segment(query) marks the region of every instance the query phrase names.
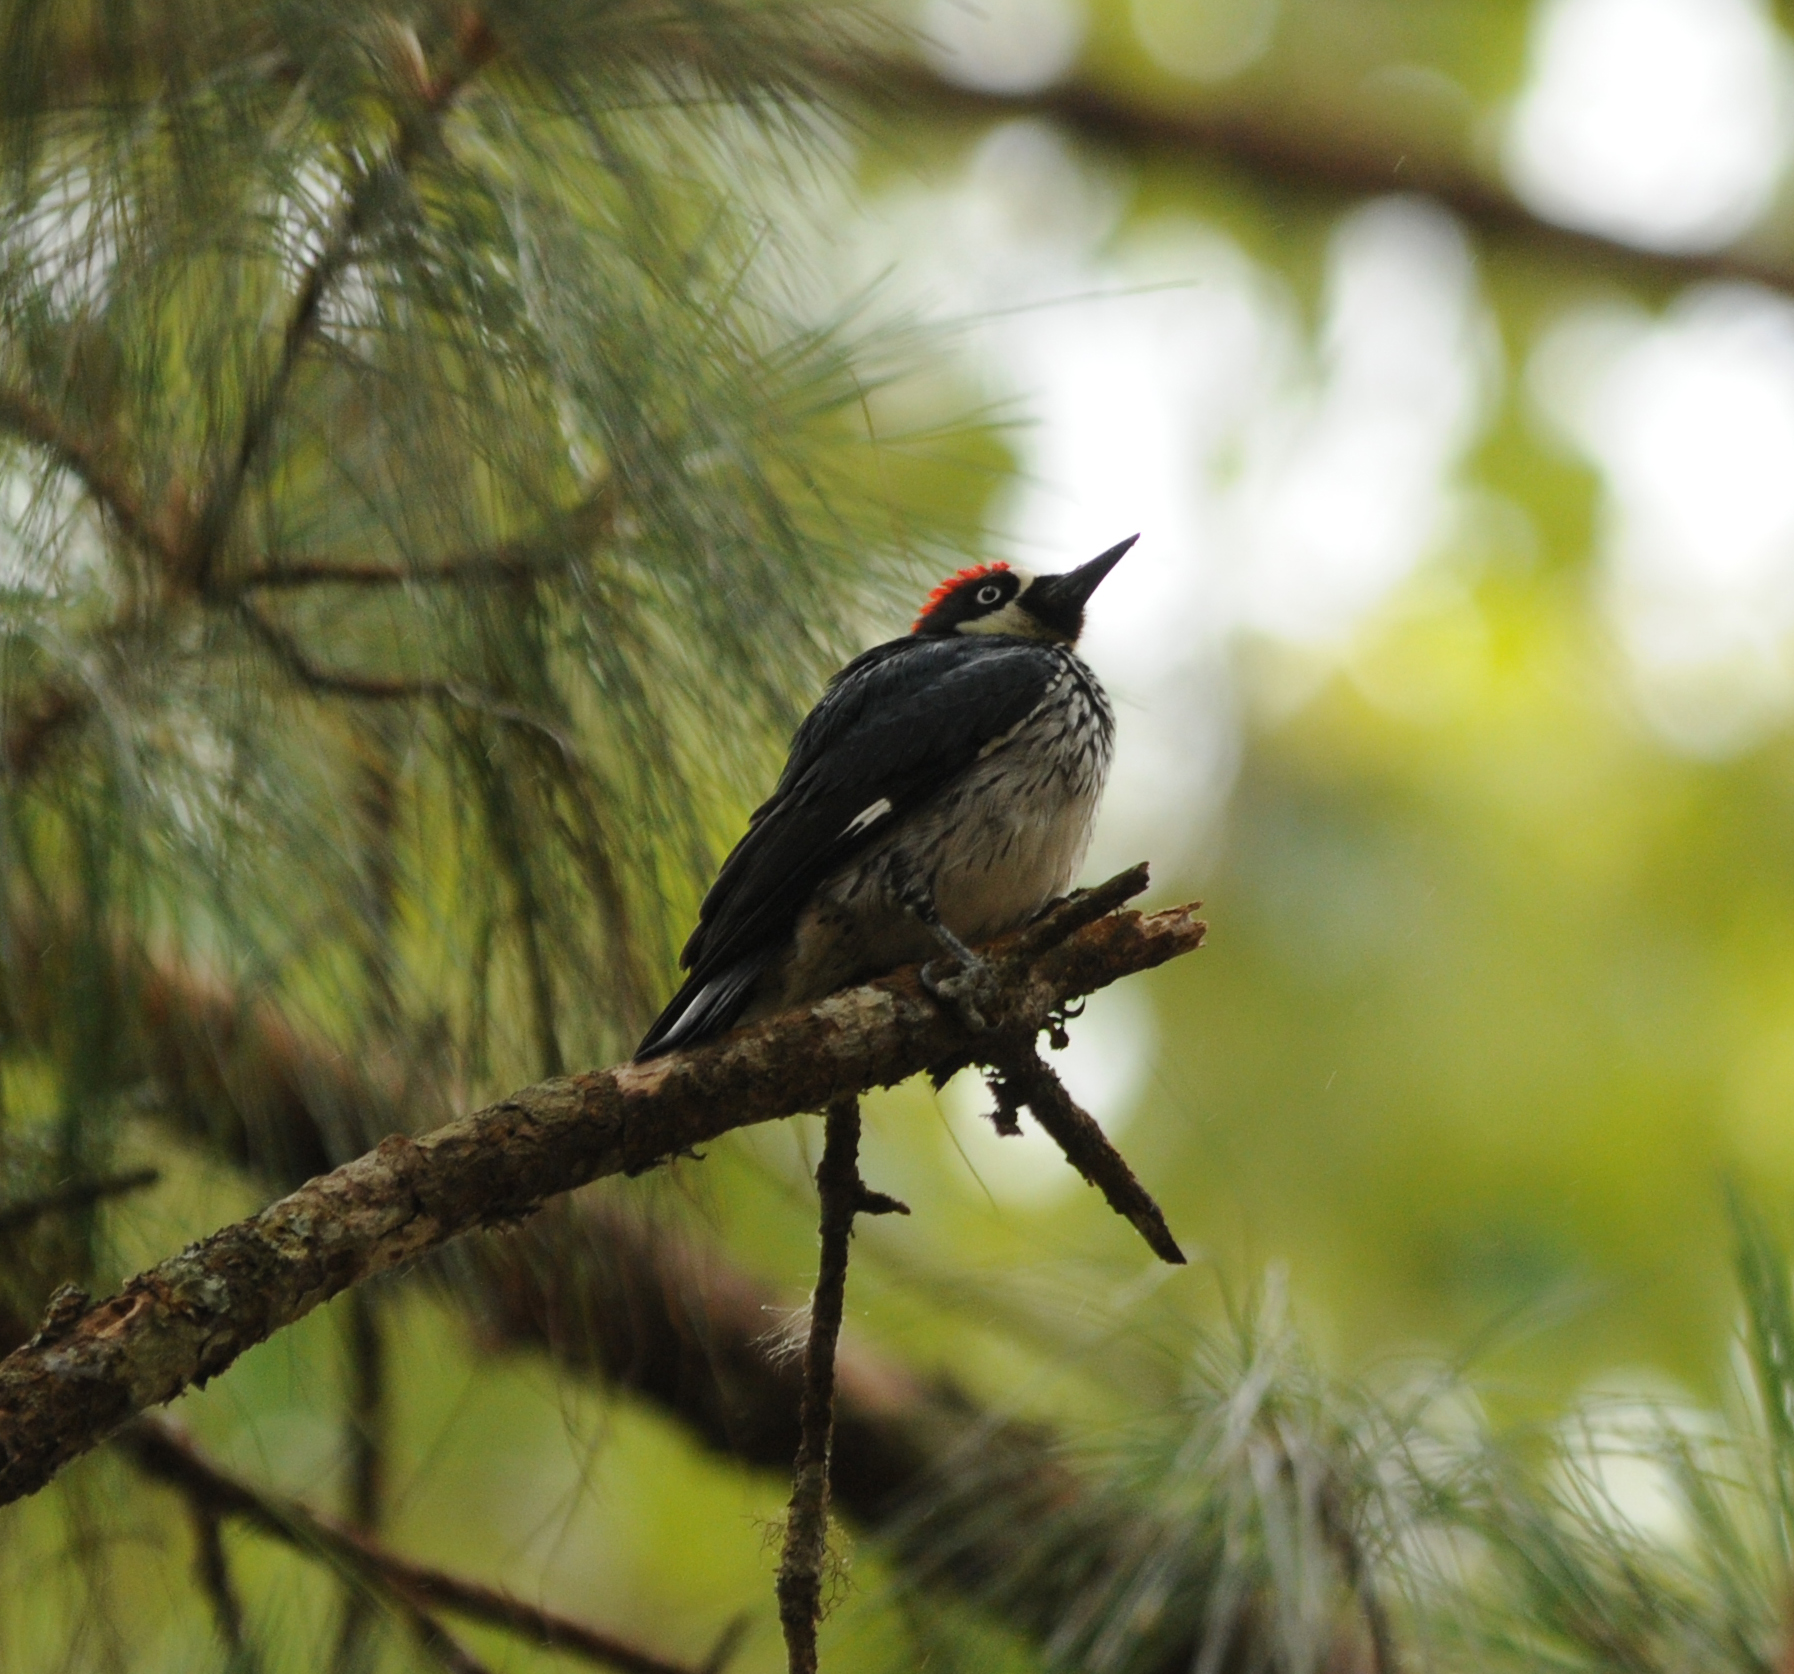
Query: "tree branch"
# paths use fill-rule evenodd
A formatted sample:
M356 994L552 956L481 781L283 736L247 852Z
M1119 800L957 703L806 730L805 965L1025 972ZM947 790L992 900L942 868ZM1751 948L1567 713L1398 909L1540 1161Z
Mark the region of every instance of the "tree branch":
M235 613L252 634L297 683L318 696L342 697L381 704L426 701L451 703L545 737L565 754L575 752L568 735L543 717L458 681L426 677L415 678L358 674L326 669L316 664L294 636L262 615L248 599L234 600Z
M431 1615L418 1598L402 1585L392 1585L388 1590L392 1601L407 1619L419 1646L449 1674L492 1674L488 1667L470 1652Z
M357 1282L405 1264L474 1228L512 1224L552 1197L603 1176L642 1173L732 1130L818 1107L980 1049L980 1041L930 999L911 970L731 1034L695 1051L542 1083L415 1140L397 1133L366 1154L137 1276L111 1297L43 1331L0 1364L0 1504L30 1493L134 1416L221 1372L244 1352ZM1105 916L1044 947L1082 908L1077 897L1039 924L992 945L987 954L1009 1006L1009 1028L1042 1027L1071 1000L1196 948L1206 929L1189 907ZM1130 874L1135 892L1144 885L1144 868Z
M144 553L166 560L176 550L166 531L146 514L136 495L113 467L106 447L72 429L27 391L0 385L0 426L39 448L80 482L97 505L111 517L125 537Z
M215 1509L189 1502L195 1541L195 1569L197 1580L211 1605L219 1636L229 1654L233 1669L242 1668L252 1660L245 1632L244 1612L234 1584L222 1539L221 1520Z
M264 617L248 601L239 602L237 613L240 620L297 683L318 695L343 696L378 702L402 702L422 699L451 698L456 694L450 682L433 679L418 679L352 674L323 669L315 664L293 636Z
M347 1296L344 1328L348 1391L344 1416L349 1472L346 1524L367 1538L380 1533L386 1500L386 1448L390 1423L386 1334L373 1292L361 1287ZM364 1591L352 1587L344 1595L332 1668L342 1674L373 1666L367 1643L375 1621Z
M570 556L507 560L497 548L491 556L450 559L411 566L342 560L312 559L277 564L232 577L226 590L233 593L287 591L333 586L359 590L380 590L416 585L481 586L514 585L540 579L566 569Z
M998 1054L991 1085L998 1100L997 1124L999 1133L1017 1133L1014 1111L1024 1104L1079 1174L1102 1192L1110 1206L1133 1225L1156 1255L1169 1264L1184 1265L1188 1261L1169 1230L1160 1209L1093 1118L1071 1099L1057 1075L1039 1056L1032 1033L1018 1038Z
M430 1084L412 1085L370 1072L368 1062L286 1019L261 990L238 991L201 965L149 953L122 937L92 942L89 952L104 960L103 985L122 1010L116 1069L120 1085L140 1085L151 1093L150 1117L235 1167L247 1169L282 1193L360 1154L401 1124L400 1104L410 1101L410 1125L427 1126L448 1119L454 1112L432 1101ZM11 1039L41 1050L53 1046L62 1013L55 995L70 978L67 950L80 942L74 926L52 911L18 911L10 922L7 949ZM31 1334L0 1342L1 1357Z
M265 1493L206 1460L172 1425L145 1417L123 1431L116 1443L146 1475L180 1491L197 1515L236 1518L295 1549L328 1562L356 1578L360 1584L397 1602L439 1657L452 1665L467 1655L434 1625L431 1612L440 1611L502 1629L545 1647L565 1651L621 1674L690 1674L690 1670L590 1626L525 1603L504 1592L400 1556L361 1533L311 1510L299 1501Z
M853 1220L857 1214L910 1213L906 1205L866 1187L857 1169L861 1119L857 1096L831 1103L825 1118L825 1149L816 1177L821 1206L820 1253L817 1282L811 1300L799 1417L801 1436L793 1468L793 1481L782 1557L775 1588L787 1650L789 1674L817 1674L817 1629L822 1613L822 1589L830 1505L830 1461L833 1437L837 1345L841 1326Z
M800 1438L801 1368L767 1334L768 1316L787 1311L793 1298L751 1276L700 1231L659 1218L636 1192L613 1190L565 1197L515 1233L457 1241L420 1269L441 1302L469 1320L478 1354L541 1354L564 1376L596 1380L655 1406L696 1441L745 1466L788 1475ZM1062 1586L1038 1584L1047 1529L1091 1564L1150 1549L1166 1537L1161 1509L1075 1470L1062 1437L979 1402L934 1368L909 1366L856 1339L849 1325L838 1345L829 1495L838 1514L875 1539L909 1584L957 1595L1036 1644L1060 1643L1075 1604ZM159 1093L156 1115L233 1165L287 1186L366 1146L393 1122L394 1096L365 1078L368 1066L289 1026L265 1001L245 1002L212 979L165 960L151 963L123 989L139 997L131 1034ZM1226 1669L1261 1665L1273 1654L1272 1613L1250 1608L1231 1620L1202 1613L1187 1636L1141 1664L1143 1674L1186 1674L1203 1643ZM27 924L25 993L42 989L40 933ZM1105 887L1059 909L1074 917L1121 891ZM1357 1667L1363 1647L1354 1636L1333 1663ZM42 1021L25 1012L19 1021L34 1032Z
M497 544L488 549L413 565L372 563L322 558L270 563L232 576L218 590L234 595L257 591L296 591L324 585L363 590L423 585L460 586L504 586L528 583L565 571L577 552L606 537L616 526L617 499L613 484L606 480L569 511L552 520L551 527L527 538Z
M83 1208L109 1197L121 1195L156 1184L162 1176L155 1167L143 1167L113 1175L70 1181L30 1197L0 1203L0 1236L27 1228L46 1216Z
M1741 280L1794 291L1794 265L1788 257L1739 245L1713 252L1676 253L1650 250L1542 219L1493 179L1466 163L1456 148L1388 123L1370 127L1315 111L1291 113L1237 104L1171 107L1116 93L1093 82L1067 82L1033 94L1013 94L953 86L914 62L886 60L833 66L832 79L876 109L898 110L913 120L918 106L940 115L990 120L1032 115L1048 118L1095 142L1132 154L1214 159L1242 170L1263 185L1302 192L1357 196L1407 192L1429 195L1484 233L1534 248L1547 260L1614 269L1655 285L1683 285L1704 280Z
M16 780L30 779L58 736L82 721L90 709L90 698L54 681L42 686L12 715L0 739L0 756L7 774Z

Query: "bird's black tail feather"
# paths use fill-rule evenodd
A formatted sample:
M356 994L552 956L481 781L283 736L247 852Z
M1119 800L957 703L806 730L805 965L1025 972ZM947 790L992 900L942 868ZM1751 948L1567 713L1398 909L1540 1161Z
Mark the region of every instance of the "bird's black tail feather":
M713 977L689 977L648 1031L633 1056L637 1062L697 1044L731 1028L747 1004L752 988L770 962L770 954L755 952Z

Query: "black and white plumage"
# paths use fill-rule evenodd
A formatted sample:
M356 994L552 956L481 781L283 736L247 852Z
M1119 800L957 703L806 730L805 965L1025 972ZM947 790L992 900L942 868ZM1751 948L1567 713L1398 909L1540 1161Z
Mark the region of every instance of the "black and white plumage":
M910 635L876 646L842 669L797 731L780 781L720 870L680 961L690 975L638 1047L638 1059L695 1044L735 1025L809 1001L938 951L940 927L967 943L1017 927L1069 887L1086 850L1113 751L1113 716L1101 686L1074 651L1089 594L1133 543L1132 537L1068 574L1036 577L1001 564L964 570L934 591Z

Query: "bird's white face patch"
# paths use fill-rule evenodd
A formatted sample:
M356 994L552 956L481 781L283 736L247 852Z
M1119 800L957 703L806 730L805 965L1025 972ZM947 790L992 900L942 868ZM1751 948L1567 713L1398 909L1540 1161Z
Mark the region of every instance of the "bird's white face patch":
M958 624L955 631L962 635L979 634L1000 635L1063 643L1066 637L1048 626L1020 605L1019 600L1036 579L1031 572L1011 568L1021 585L1016 597L992 613L972 618Z
M843 838L854 836L864 831L892 812L892 802L887 798L880 798L863 810L846 826L841 834Z

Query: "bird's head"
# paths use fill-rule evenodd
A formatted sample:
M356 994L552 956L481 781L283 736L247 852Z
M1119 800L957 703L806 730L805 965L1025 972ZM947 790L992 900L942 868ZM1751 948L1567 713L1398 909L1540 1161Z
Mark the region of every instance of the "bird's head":
M1066 573L1038 576L1002 563L965 568L933 590L911 630L917 637L943 637L955 634L999 634L1074 645L1082 632L1085 607L1094 590L1138 538L1137 534L1124 540L1088 562Z

